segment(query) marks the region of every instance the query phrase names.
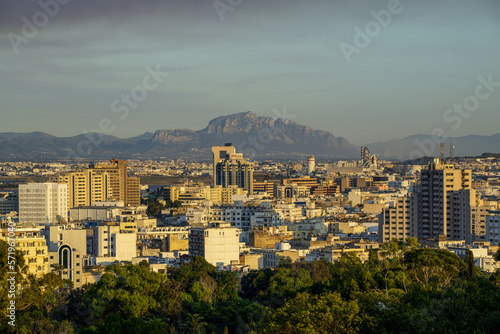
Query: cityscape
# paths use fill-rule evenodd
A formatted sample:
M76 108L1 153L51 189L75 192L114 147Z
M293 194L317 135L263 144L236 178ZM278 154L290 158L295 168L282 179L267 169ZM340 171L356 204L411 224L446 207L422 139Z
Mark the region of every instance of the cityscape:
M500 136L498 122L500 75L498 69L500 7L497 2L409 2L393 0L352 3L337 1L248 1L240 0L146 1L140 3L129 0L90 1L42 0L29 4L0 1L0 28L5 36L0 52L3 56L0 129L0 333L225 333L408 333L499 333L500 323ZM480 54L469 50L481 46Z

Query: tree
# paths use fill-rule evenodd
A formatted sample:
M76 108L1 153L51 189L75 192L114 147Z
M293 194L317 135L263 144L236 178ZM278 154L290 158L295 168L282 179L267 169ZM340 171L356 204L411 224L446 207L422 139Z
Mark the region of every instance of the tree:
M51 264L52 269L53 267L52 271L57 273L60 276L58 277L62 277L62 276L67 270L65 266L60 264L54 263L56 264Z
M429 285L441 286L445 286L454 278L455 278L464 267L463 261L455 254L447 250L441 249L417 249L407 252L405 255L405 261L408 266L411 278L417 283L425 287Z
M270 333L308 333L312 334L319 333L326 333L330 334L335 333L357 333L360 321L359 314L359 308L356 301L343 301L339 293L333 293L329 292L318 296L314 296L307 293L300 293L294 298L289 300L270 317L269 321L263 324L257 331L257 333L265 334Z
M204 320L199 314L188 314L185 326L186 327L184 333L195 334L200 334L205 333L205 329L204 327L208 325Z
M478 270L478 269L475 264L473 252L469 249L467 249L466 252L466 259L465 263L466 265L465 277L466 279L470 279L476 276L477 276Z
M500 249L498 249L496 253L495 252L494 257L495 261L500 262Z

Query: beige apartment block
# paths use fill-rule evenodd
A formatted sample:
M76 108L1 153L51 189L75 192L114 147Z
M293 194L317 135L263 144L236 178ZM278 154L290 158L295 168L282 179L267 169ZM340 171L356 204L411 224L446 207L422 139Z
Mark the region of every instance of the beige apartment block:
M222 222L214 222L208 224L208 227L191 227L189 231L189 254L192 256L201 256L205 258L205 260L215 266L225 266L240 262L239 261L239 229L232 227L230 223Z
M382 209L382 212L378 216L379 230L378 232L379 242L388 242L394 239L403 241L411 237L415 237L418 231L419 211L419 196L415 194L411 196L397 197L388 202L389 207Z
M127 176L127 161L113 159L110 164L92 164L87 168L77 171L61 173L50 177L51 182L66 184L68 187L68 205L70 208L82 206L91 206L94 202L117 201L122 201L127 206L140 206L140 182L139 178Z
M476 203L475 192L465 192L462 190L470 190L472 182L472 174L470 170L455 169L453 165L440 163L437 158L427 169L422 170L421 175L421 183L422 187L421 198L421 223L418 235L419 239L437 239L440 235L444 235L449 239L454 239L458 238L465 239L465 231L467 224L470 226L470 207Z

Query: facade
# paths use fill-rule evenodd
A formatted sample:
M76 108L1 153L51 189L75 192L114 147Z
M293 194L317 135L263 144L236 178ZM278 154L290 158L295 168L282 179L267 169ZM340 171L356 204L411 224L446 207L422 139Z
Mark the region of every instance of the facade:
M163 252L172 252L178 250L188 250L189 246L188 237L188 227L183 226L179 227L169 226L166 227L140 228L137 233L138 240L143 241L150 240L154 248L159 248Z
M61 219L67 220L68 211L67 192L67 186L63 184L49 183L31 183L19 185L19 222L24 224L29 223L56 223Z
M455 169L453 165L441 164L437 158L427 169L422 170L421 175L421 222L418 235L419 239L436 239L441 235L445 235L449 240L465 239L470 225L470 207L476 205L475 191L470 191L472 179L471 170L467 170Z
M68 204L69 208L84 206L92 206L95 202L116 201L122 201L127 206L140 206L140 179L127 176L127 161L113 159L110 164L91 164L88 168L77 171L63 173L51 177L49 181L68 185Z
M217 185L216 172L216 167L218 163L222 160L225 160L227 155L229 154L236 153L235 149L236 148L229 143L227 143L223 146L216 146L212 147L213 159L213 186Z
M46 226L42 233L46 239L49 251L50 261L50 266L57 265L62 266L58 272L59 275L64 279L68 279L72 281L75 288L81 287L84 283L83 276L83 259L86 254L86 230L82 229L72 229L59 225L53 225L49 226Z
M208 227L191 227L189 230L189 256L200 256L204 257L206 261L217 267L230 265L235 263L239 263L239 231L237 228L231 227L230 223L222 222L214 222L208 224Z
M379 226L378 231L379 242L384 243L395 239L403 241L408 238L417 236L419 216L419 204L417 195L412 196L396 197L389 203L389 207L382 209L382 212L378 216L378 222Z
M121 226L117 224L111 225L100 225L92 228L93 233L87 237L87 253L89 253L96 258L95 265L103 262L126 261L130 261L137 256L137 234L136 230L128 231L119 227Z
M223 188L227 188L230 186L237 186L245 190L250 194L253 194L253 164L246 161L241 153L230 153L232 154L227 154L224 160L220 160L216 165L215 172L215 185L219 185Z
M274 248L276 243L279 243L291 240L295 237L293 231L288 231L287 226L280 226L278 227L265 227L257 229L253 229L249 234L249 241L248 243L249 247L262 248Z
M15 240L15 248L22 253L28 270L27 273L39 277L50 272L49 253L47 246L46 240L41 236L39 228L28 228L19 226L14 229L15 237L11 238ZM8 242L9 232L6 228L1 230L1 239Z
M274 183L273 183L266 180L262 182L253 182L253 194L260 194L264 193L268 196L272 197L274 193Z
M493 245L498 245L500 242L500 211L495 211L490 214L486 216L486 240L490 242Z
M6 215L11 213L12 212L18 212L19 210L19 204L18 193L16 192L0 192L0 215Z
M173 186L165 187L162 191L165 199L169 199L172 201L178 200L186 205L199 204L205 201L210 201L214 204L219 205L232 203L232 195L243 195L249 193L236 185L228 186L224 188L220 185L213 187L207 185L199 184L194 186Z

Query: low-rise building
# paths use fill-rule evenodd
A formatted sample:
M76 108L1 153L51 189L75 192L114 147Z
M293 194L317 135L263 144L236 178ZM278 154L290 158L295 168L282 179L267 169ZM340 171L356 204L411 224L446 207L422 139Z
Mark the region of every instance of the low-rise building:
M202 256L208 262L217 267L226 266L231 264L235 264L239 262L239 230L227 222L220 221L216 222L210 222L207 227L191 227L189 230L189 256Z

